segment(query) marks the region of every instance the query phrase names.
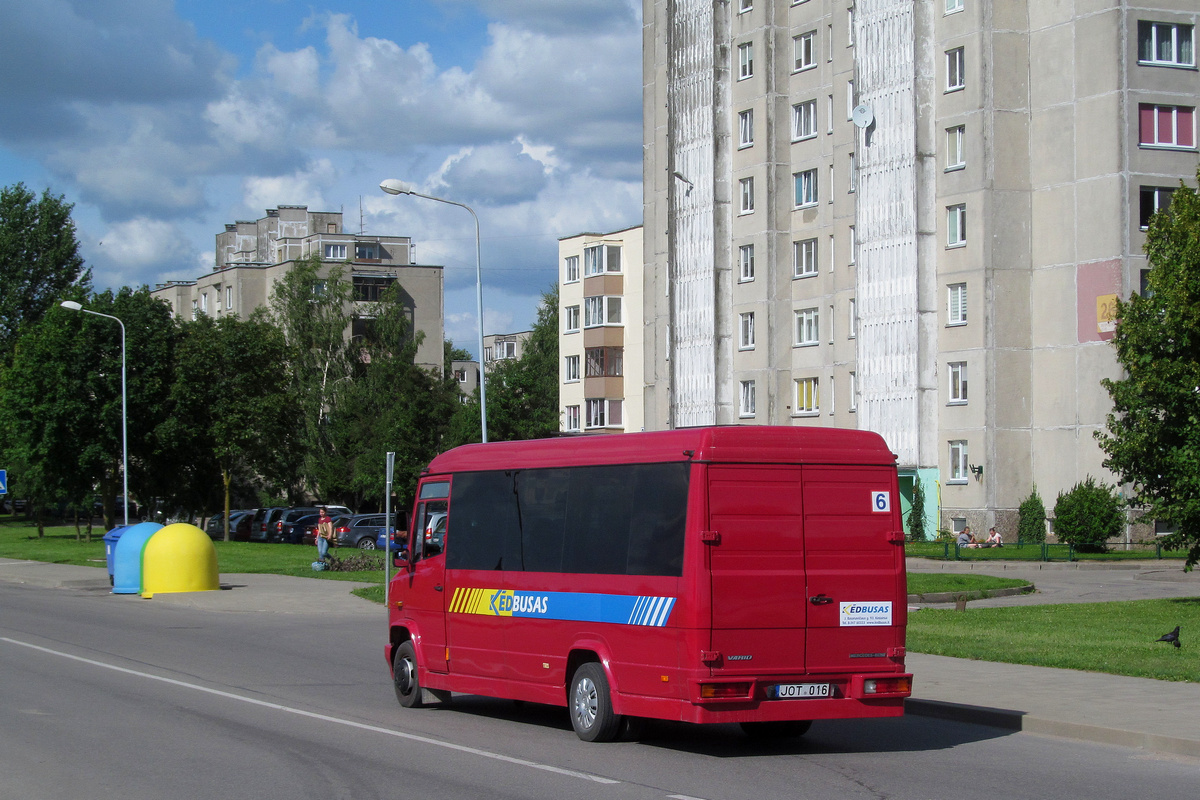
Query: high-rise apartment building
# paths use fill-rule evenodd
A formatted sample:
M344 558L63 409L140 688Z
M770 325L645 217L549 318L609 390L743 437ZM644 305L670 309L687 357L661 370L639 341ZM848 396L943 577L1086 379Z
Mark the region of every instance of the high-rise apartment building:
M642 378L643 374L642 227L638 226L609 233L585 233L559 239L560 401L560 424L562 431L619 432L643 430Z
M1195 0L1037 2L966 0L646 0L644 115L646 428L737 423L828 425L876 430L897 453L906 494L917 479L940 504L939 527L1015 530L1016 508L1035 485L1049 500L1089 474L1111 481L1092 433L1103 427L1110 404L1100 380L1121 374L1110 345L1113 301L1138 290L1146 262L1142 249L1148 214L1167 205L1171 189L1197 173L1195 111L1200 80L1195 66Z

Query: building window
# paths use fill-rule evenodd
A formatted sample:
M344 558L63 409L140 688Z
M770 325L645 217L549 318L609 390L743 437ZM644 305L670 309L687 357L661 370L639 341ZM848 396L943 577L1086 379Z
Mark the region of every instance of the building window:
M200 313L207 314L209 310L208 295L206 292L201 294L200 303Z
M812 238L793 243L793 259L794 277L804 277L816 275L818 271L817 264L817 238Z
M233 287L229 285L226 289L226 309L232 309L233 305Z
M852 8L847 10L847 21L848 25L847 38L847 46L853 47L854 43L854 12Z
M751 147L754 141L754 111L750 109L738 113L739 129L739 149Z
M192 300L192 319L195 320L198 315L198 300Z
M819 308L809 308L795 311L795 335L794 340L795 346L816 346L819 342Z
M751 418L755 416L755 407L756 403L755 392L755 381L740 381L740 388L739 417L744 418Z
M967 404L968 397L967 362L948 362L948 404Z
M948 285L948 325L966 325L967 319L966 283L957 283Z
M964 144L965 126L956 126L946 129L946 160L945 171L951 171L965 168L965 157Z
M848 181L849 185L848 190L849 193L854 193L857 187L856 164L855 154L851 152L849 154L849 160Z
M580 329L580 307L577 305L565 307L565 332L568 333L578 332Z
M964 48L959 47L946 52L946 91L950 92L965 89L964 60Z
M849 372L849 405L848 410L852 412L856 411L857 407L857 383L856 372Z
M1195 67L1194 47L1194 29L1193 25L1161 23L1146 21L1139 21L1138 25L1139 47L1138 64L1160 66Z
M378 243L364 242L358 242L355 247L356 257L357 260L380 260L379 247Z
M815 67L817 63L815 49L816 31L810 31L793 38L794 48L794 73Z
M622 325L621 310L622 296L596 296L584 298L584 327L588 328L609 325Z
M818 201L818 178L816 169L812 169L794 174L795 207L799 208L816 205Z
M570 256L565 259L564 263L565 273L564 282L569 283L578 282L580 279L579 264L579 256Z
M754 181L753 177L739 179L740 195L740 214L748 214L754 212Z
M739 314L739 349L744 350L750 350L754 348L755 344L754 318L755 316L753 312Z
M324 247L324 258L332 260L346 260L347 246L344 244L333 244L327 243Z
M623 373L623 348L617 347L598 347L585 350L586 368L585 376L590 377L621 377Z
M964 9L964 0L945 0L945 13L949 14L961 11Z
M752 77L753 73L753 42L748 42L738 45L739 71L739 80L743 80Z
M949 483L967 483L968 468L967 440L950 440L949 445L950 470Z
M564 382L568 383L580 381L580 355L575 355L570 355L565 357L564 372Z
M618 399L587 399L586 404L586 413L585 426L589 429L611 427L622 427L622 401Z
M966 245L966 219L965 204L958 204L947 207L947 247L960 247Z
M815 137L817 133L816 99L793 105L792 130L792 141L797 141L808 138Z
M793 407L795 415L814 415L819 413L819 379L814 377L797 379L794 380L795 394Z
M1180 106L1162 106L1147 104L1139 104L1139 141L1142 146L1155 146L1191 149L1195 147L1194 107Z
M606 273L618 273L622 272L621 253L621 247L617 245L598 245L584 248L584 276L598 275Z
M1172 194L1175 189L1168 187L1151 187L1143 186L1140 190L1140 227L1143 231L1148 229L1151 217L1156 213L1161 211L1165 212L1169 207Z
M849 265L856 265L856 251L857 247L856 230L854 225L850 225L848 228L848 234L849 256L848 261Z
M392 286L397 279L393 276L357 276L352 276L352 282L353 300L361 302L379 302L388 288Z
M854 81L847 81L846 104L846 117L847 121L852 121L853 117L853 111L856 105Z
M857 320L856 302L856 298L850 298L848 302L848 338L852 339L856 338L856 330L858 319Z
M753 6L753 0L739 0L739 13L743 13L751 10Z
M564 429L567 431L580 431L580 406L574 405L572 406L567 406L565 410L565 416Z
M754 280L754 244L739 246L739 256L740 282L748 282Z

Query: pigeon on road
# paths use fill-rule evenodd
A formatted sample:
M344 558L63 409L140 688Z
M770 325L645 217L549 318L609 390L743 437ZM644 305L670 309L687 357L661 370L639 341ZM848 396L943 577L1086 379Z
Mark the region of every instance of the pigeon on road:
M1174 630L1160 637L1156 642L1165 642L1172 643L1177 648L1181 647L1179 636L1180 626L1176 626Z

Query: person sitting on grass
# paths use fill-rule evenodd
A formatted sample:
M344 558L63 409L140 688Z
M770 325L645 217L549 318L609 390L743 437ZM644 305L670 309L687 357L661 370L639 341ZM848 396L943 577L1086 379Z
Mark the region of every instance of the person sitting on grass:
M982 546L971 533L968 525L958 534L957 541L958 548L980 548Z
M997 531L995 527L989 528L989 534L985 541L985 546L990 547L1003 547L1003 541L1000 535Z

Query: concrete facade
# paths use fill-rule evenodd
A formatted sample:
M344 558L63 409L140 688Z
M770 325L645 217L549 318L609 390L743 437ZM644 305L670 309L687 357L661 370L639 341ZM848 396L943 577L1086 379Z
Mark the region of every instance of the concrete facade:
M1112 483L1092 434L1103 426L1110 402L1099 381L1121 375L1112 350L1111 300L1137 291L1145 265L1142 224L1146 203L1197 174L1195 0L1156 0L1137 6L1111 0L993 3L979 0L648 0L644 4L644 108L646 429L737 423L856 427L879 431L898 455L903 487L920 479L941 528L998 527L1015 536L1015 510L1035 484L1047 503L1090 474Z
M585 233L559 239L560 287L559 291L560 423L562 431L619 432L644 430L642 387L643 365L643 231L641 226L608 233Z
M216 260L212 271L193 281L175 281L158 285L151 294L167 301L177 316L205 314L216 317L231 313L244 320L258 308L268 308L275 284L291 270L297 261L320 253L323 276L335 265L340 265L353 286L356 307L365 312L365 303L377 299L379 291L394 281L401 285L401 295L412 329L425 334L416 359L424 367L443 370L444 280L442 267L412 264L412 243L410 237L354 235L343 231L341 212L309 212L306 206L284 206L266 210L266 216L255 221L239 221L225 225L225 230L216 235ZM356 321L347 331L347 336L355 335Z

